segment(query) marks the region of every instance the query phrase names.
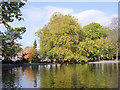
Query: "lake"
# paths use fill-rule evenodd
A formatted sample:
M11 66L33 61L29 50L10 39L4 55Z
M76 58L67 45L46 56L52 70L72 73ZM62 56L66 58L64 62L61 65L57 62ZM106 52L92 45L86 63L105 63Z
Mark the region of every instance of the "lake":
M120 63L100 63L98 64L60 64L55 64L39 65L25 66L10 68L2 68L2 87L5 88L118 88L118 77L120 70Z

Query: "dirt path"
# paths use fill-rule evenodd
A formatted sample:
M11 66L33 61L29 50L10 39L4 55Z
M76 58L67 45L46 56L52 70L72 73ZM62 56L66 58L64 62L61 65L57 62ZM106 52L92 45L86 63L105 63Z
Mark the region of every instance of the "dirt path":
M120 61L96 61L94 62L87 62L90 63L120 63Z

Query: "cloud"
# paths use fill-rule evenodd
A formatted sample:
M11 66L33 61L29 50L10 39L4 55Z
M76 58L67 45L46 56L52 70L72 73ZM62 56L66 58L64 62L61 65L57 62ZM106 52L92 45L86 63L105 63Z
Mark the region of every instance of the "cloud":
M88 25L88 24L93 22L100 23L102 25L106 25L110 23L108 22L110 22L112 17L117 15L108 16L106 13L99 10L88 10L75 14L73 14L74 17L75 15L76 19L77 17L80 24L81 22L82 26Z
M73 12L73 9L64 8L52 6L46 6L45 8L48 12L50 15L54 13L55 12L59 12L65 15L65 14L69 14Z
M46 20L48 20L49 22L50 17L54 14L52 13L59 12L63 14L63 15L67 14L71 14L73 11L73 9L64 8L60 7L52 6L46 6L45 8L44 6L46 13Z
M23 9L23 15L26 19L25 18L26 21L37 22L41 20L44 16L44 13L41 8L31 6L31 7L26 8L28 9Z

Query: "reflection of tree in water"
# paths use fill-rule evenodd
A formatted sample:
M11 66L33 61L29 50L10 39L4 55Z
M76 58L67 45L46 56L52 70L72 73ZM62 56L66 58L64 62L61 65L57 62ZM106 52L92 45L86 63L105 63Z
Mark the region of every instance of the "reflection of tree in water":
M18 68L7 68L5 69L6 68L2 69L2 73L3 71L2 76L2 87L5 88L13 88L17 87L17 88L21 87L20 83L20 79L19 72Z
M34 81L34 87L37 87L37 73L38 67L34 66L33 67L31 66L29 67L25 67L24 69L24 73L26 78L30 83L31 81L31 86Z
M69 66L63 65L62 65L60 69L56 70L55 71L51 68L50 72L43 71L46 69L44 69L41 73L40 71L41 77L40 89L41 88L54 88L52 87L57 88L76 88L74 87L79 88L115 88L118 86L113 84L117 84L116 80L118 79L117 76L118 73L117 72L116 64L114 65L115 67L114 66L114 71L113 73L112 64L92 64L94 65L90 64L91 65L87 64L83 65L79 64L74 64L72 65L67 65Z
M8 88L13 87L14 87L15 79L15 74L13 70L14 69L2 69L3 71L1 72L5 71L4 72L3 74L2 72L2 87L5 88L10 87Z

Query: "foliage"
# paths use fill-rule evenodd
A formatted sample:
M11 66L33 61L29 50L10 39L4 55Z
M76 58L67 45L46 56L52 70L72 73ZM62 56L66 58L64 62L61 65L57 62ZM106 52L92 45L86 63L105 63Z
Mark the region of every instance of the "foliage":
M22 15L20 8L22 8L25 4L26 3L21 1L19 2L14 2L6 1L2 0L0 3L0 7L2 8L0 18L1 16L0 24L4 24L6 28L9 27L8 22L13 22L15 18L16 19L19 20L19 21L24 19L21 17Z
M14 28L16 29L11 28L3 33L1 31L0 34L2 38L2 53L4 58L7 59L11 59L11 58L16 56L19 51L21 51L21 46L20 48L21 45L15 41L19 40L17 39L22 39L22 33L23 35L26 31L26 28L24 27L20 27L22 28Z
M6 1L2 0L0 3L1 12L0 15L0 24L3 24L7 30L5 31L4 29L4 32L0 31L0 36L2 39L1 38L2 45L1 43L2 49L2 54L4 55L2 55L5 59L6 60L10 59L11 61L11 58L16 56L19 51L21 51L22 48L20 47L21 45L15 41L19 40L17 39L22 39L22 34L25 33L26 29L25 27L15 28L15 29L11 27L8 23L11 23L16 19L20 21L21 20L23 20L21 11L20 9L25 5L25 1L24 3L25 0L21 1L17 2Z
M110 30L106 27L104 27L97 23L92 23L83 27L83 30L85 30L86 38L90 38L87 40L86 39L87 43L83 42L83 46L85 49L85 47L91 50L84 52L82 52L82 54L86 53L85 54L90 56L87 57L93 58L97 58L95 57L99 58L100 61L100 58L109 57L111 58L114 54L114 46L112 42L111 43L111 38L109 37L108 30ZM92 44L88 46L89 42L93 43ZM83 50L85 50L84 48Z
M115 18L112 18L111 22L108 26L108 36L111 40L112 43L114 47L114 51L112 52L116 53L116 60L118 60L118 47L119 41L118 37L119 39L118 34L119 36L118 27L118 18L114 17Z
M89 61L87 60L94 58L92 59L99 58L103 58L107 57L111 58L115 53L115 47L112 41L108 32L108 27L104 27L102 26L98 23L90 23L90 24L83 27L83 30L75 18L69 15L63 15L60 13L54 13L50 20L50 22L37 32L36 33L40 39L40 51L39 51L43 56L44 58L48 56L49 56L50 59L54 59L54 58L63 62L66 61L70 61L74 60L78 62L85 61Z
M79 43L77 46L78 50L77 48L77 53L86 57L89 57L94 51L93 47L95 42L92 40L88 38L86 38L86 39Z
M34 48L37 48L37 44L35 39L34 44Z
M97 39L95 45L95 46L97 49L96 53L97 53L98 56L101 56L102 54L102 57L110 57L110 58L114 55L113 50L114 52L114 48L110 39L109 38L103 39L105 38L100 38L102 39Z
M90 24L83 27L84 32L85 30L86 36L86 37L92 39L92 40L99 39L102 37L106 37L106 29L99 24L97 23L90 23Z
M76 47L78 43L84 39L84 32L81 28L81 26L80 26L75 18L69 15L63 15L60 13L54 13L50 20L51 21L36 33L40 39L40 49L44 57L49 56L49 57L58 59L63 61L65 60L69 60L73 58L75 54L76 50Z
M37 55L37 50L33 47L32 46L28 48L24 51L26 55L25 54L24 59L28 60L29 61L35 59Z

